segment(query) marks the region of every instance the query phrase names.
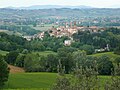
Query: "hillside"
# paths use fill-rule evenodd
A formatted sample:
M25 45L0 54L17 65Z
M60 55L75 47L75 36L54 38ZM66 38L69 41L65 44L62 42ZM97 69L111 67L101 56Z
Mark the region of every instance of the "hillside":
M101 57L99 56L105 55L111 58L111 60L113 60L117 58L118 57L120 57L120 55L114 54L114 52L106 52L102 53L99 53L91 55L89 56Z
M31 10L27 10L21 9L23 10L15 9L0 9L0 19L8 19L15 18L13 19L24 18L35 18L33 19L37 18L41 18L39 17L43 18L52 16L56 17L55 16L71 18L72 17L114 17L112 16L116 17L118 16L119 18L120 13L120 9L106 9L102 8L100 9L96 8L84 9L77 9L63 8L59 9L59 8L57 9L47 9Z

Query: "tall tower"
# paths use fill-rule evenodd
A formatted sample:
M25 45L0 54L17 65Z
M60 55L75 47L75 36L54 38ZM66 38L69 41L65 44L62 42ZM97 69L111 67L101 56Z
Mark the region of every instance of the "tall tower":
M68 23L66 22L65 24L67 25L64 27L68 28Z
M72 29L73 25L72 27L72 22L70 22L70 26Z
M74 21L74 26L76 26L76 21Z

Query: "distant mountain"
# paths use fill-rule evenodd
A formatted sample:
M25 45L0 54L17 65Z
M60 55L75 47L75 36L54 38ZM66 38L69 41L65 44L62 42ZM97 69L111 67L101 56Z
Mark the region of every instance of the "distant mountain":
M110 8L120 8L120 5L112 5L114 6L110 6Z
M27 10L32 9L46 9L59 8L68 8L75 9L76 8L80 9L89 8L87 9L92 8L94 7L81 5L79 6L69 6L65 5L67 6L57 5L32 5L34 6L24 7L8 7L6 8L15 9L29 9Z

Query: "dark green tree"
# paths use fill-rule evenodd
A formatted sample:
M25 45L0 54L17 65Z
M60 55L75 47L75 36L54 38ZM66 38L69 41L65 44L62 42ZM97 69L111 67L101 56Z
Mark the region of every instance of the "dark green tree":
M6 60L8 64L10 64L14 65L16 61L16 59L19 54L20 53L16 51L13 51L9 52L6 56Z
M111 62L109 57L105 55L101 56L100 56L97 61L98 67L98 71L100 75L111 75L111 71L112 72L111 70L114 68L112 62Z
M85 50L88 55L91 54L93 54L95 50L94 51L94 46L90 45L84 45L80 47L80 50Z
M7 80L8 80L9 73L9 69L7 64L2 56L0 54L0 88L2 88L2 87Z
M66 74L70 73L74 66L75 66L74 63L72 55L73 52L77 50L76 49L71 47L66 47L58 49L58 56L62 64L65 68L65 73L68 73Z
M21 55L21 54L17 56L16 60L15 65L19 67L24 67L24 63L25 55Z

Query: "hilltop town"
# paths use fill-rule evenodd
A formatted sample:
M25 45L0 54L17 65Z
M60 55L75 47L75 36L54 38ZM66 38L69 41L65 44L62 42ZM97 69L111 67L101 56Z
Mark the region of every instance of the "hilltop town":
M106 30L106 28L94 26L78 26L77 27L76 22L72 22L68 23L64 23L66 24L64 26L60 26L56 27L53 26L47 30L47 32L48 32L50 36L61 37L66 36L70 38L72 38L72 35L76 33L81 32L89 31L91 33L98 33L102 32ZM32 36L22 36L25 38L29 41L32 39L38 38L41 39L44 37L46 30L45 32L43 32L45 31L41 32Z

